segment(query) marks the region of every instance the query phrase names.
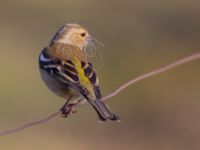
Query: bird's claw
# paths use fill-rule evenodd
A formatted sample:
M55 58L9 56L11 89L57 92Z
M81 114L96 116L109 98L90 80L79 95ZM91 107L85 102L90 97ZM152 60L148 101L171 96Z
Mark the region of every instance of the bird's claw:
M60 109L61 115L61 117L65 118L69 116L67 115L73 114L71 113L76 113L77 111L74 106L76 105L72 104L67 104L69 105L65 105Z

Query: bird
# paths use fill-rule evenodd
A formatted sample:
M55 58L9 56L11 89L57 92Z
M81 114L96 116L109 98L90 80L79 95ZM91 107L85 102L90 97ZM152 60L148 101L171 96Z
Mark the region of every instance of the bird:
M96 112L98 118L102 123L109 120L114 121L120 121L119 116L112 112L110 108L102 101L102 96L99 81L95 70L89 58L86 50L88 46L96 40L91 36L86 28L78 24L74 23L67 23L61 27L53 37L49 43L49 45L44 48L39 55L39 68L41 77L44 82L49 89L58 96L64 98L66 102L60 109L62 117L68 117L68 115L76 112L76 106L86 102L90 104Z

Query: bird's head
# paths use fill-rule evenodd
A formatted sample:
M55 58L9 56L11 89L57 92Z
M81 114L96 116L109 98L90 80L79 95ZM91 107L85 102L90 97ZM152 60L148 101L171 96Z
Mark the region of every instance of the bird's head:
M87 46L93 39L88 32L87 29L77 24L67 24L63 26L58 30L58 31L51 41L51 43L59 43L68 44L79 47L81 50L87 47Z

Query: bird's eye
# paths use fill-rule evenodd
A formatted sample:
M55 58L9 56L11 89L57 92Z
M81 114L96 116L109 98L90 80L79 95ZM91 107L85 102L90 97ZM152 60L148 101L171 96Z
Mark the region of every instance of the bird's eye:
M86 33L84 32L80 34L82 35L80 36L85 37L86 35Z

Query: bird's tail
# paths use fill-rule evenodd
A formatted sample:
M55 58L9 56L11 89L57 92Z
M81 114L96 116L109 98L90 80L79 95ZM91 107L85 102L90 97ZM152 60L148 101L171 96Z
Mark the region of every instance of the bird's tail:
M103 101L99 100L94 100L96 101L90 101L91 104L96 111L100 120L101 121L105 121L109 120L116 121L120 121L120 118L109 109L109 108Z

